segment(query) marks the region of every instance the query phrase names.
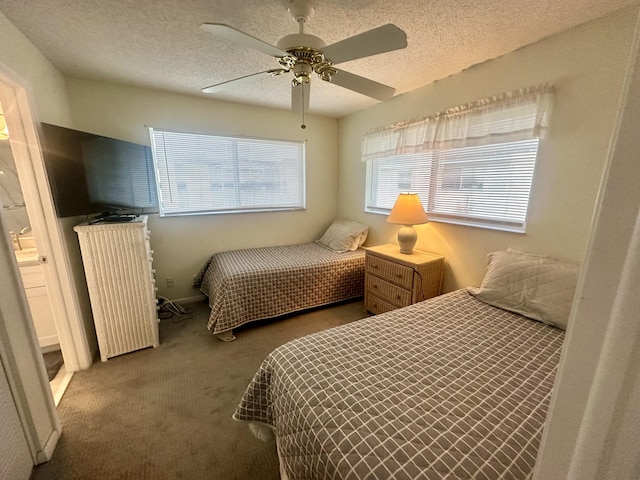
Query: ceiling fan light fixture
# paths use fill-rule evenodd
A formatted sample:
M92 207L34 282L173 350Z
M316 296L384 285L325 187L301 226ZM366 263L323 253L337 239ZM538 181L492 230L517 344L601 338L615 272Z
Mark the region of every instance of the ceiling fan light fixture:
M297 75L295 75L292 80L292 85L295 87L304 84L309 84L310 82L310 78L308 74L304 73Z
M245 48L250 48L271 56L278 62L280 68L260 72L225 81L202 89L202 93L216 93L233 85L245 84L254 81L265 74L276 76L291 72L293 75L291 91L292 111L296 113L308 110L310 78L314 71L322 80L381 101L391 98L395 94L395 89L367 78L338 69L334 65L401 49L407 47L407 37L405 32L393 24L389 23L344 39L327 46L323 40L315 36L304 32L304 25L315 11L311 0L280 0L299 27L298 33L286 35L274 46L235 28L221 23L202 23L202 29L220 38Z

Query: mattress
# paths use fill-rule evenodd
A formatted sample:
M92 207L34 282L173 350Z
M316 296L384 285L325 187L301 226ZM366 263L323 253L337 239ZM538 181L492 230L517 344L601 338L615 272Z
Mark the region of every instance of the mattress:
M364 288L364 249L338 253L316 243L299 244L228 251L214 254L203 268L196 284L208 298L211 311L207 327L215 334L227 332L248 322L275 317L363 296Z
M246 391L234 415L234 419L269 426L276 435L282 470L289 479L525 479L531 477L544 424L564 336L564 331L481 302L463 289L407 307L294 340L276 349L265 359Z

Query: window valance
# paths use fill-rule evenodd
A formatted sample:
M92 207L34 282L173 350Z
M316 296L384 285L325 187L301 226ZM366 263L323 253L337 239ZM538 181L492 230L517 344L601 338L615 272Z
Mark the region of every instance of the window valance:
M508 142L513 142L543 137L548 126L551 111L553 87L549 83L505 93L456 107L449 108L441 112L415 120L410 120L370 131L363 136L361 148L363 161L440 149L469 147Z

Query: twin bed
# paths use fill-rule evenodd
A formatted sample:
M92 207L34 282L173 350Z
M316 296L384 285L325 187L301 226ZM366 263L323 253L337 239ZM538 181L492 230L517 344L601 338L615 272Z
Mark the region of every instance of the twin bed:
M368 236L368 226L346 219L336 219L317 242L220 252L213 255L202 268L194 283L208 298L211 311L207 328L222 341L231 341L235 339L233 330L246 323L271 318L360 297L364 295L364 250L360 248Z
M201 290L207 294L211 311L207 327L222 341L234 340L233 329L249 322L270 318L351 299L361 297L364 291L364 249L338 253L314 242L293 245L257 248L223 252L213 255L206 265L201 284Z
M463 289L413 305L294 340L274 350L261 364L232 417L250 423L257 436L275 435L282 479L531 479L547 411L580 266L549 257L512 251L491 253L487 274L480 288Z

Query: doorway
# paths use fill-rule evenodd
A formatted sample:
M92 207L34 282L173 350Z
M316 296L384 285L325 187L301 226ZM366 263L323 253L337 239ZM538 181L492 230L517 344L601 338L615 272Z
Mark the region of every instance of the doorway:
M61 348L42 263L46 263L46 256L39 254L38 241L34 234L23 192L23 187L10 144L10 136L5 119L4 111L0 102L0 205L2 205L5 227L10 231L1 233L10 236L22 280L22 284L32 318L35 331L46 368L52 395L57 406L68 385L73 373L65 367L63 354Z
M30 97L24 81L0 64L0 99L9 133L9 145L24 199L24 208L27 212L30 231L25 231L37 253L38 262L44 275L46 289L55 327L53 334L57 336L66 371L70 373L88 368L92 363L97 346L89 343L86 331L93 326L88 299L79 294L76 282L84 278L84 272L75 265L80 262L78 253L78 259L69 256L67 242L71 241L67 226L57 218L49 187L38 136L37 125L32 111Z

